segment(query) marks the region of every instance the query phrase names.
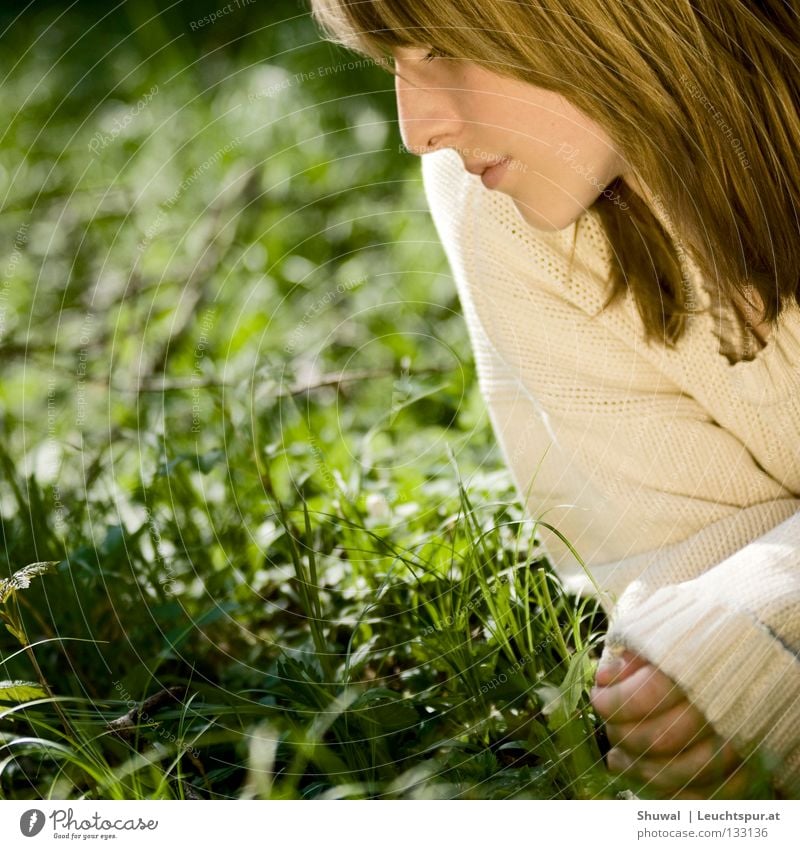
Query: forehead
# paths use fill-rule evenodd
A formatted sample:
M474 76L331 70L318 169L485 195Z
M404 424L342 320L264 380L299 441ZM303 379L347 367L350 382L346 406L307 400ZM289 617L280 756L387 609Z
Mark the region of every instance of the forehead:
M437 2L431 3L427 0L310 0L314 15L325 31L347 46L373 57L382 54L386 57L396 48L431 44L453 24L451 20L441 20L447 10L452 13L448 3Z

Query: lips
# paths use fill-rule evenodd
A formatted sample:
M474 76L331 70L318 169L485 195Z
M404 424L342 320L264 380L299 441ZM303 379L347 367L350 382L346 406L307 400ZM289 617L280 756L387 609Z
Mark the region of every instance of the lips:
M474 175L482 176L484 172L495 166L503 161L505 157L500 157L490 162L482 161L475 163L465 163L465 170Z
M496 187L502 178L507 166L511 160L510 157L501 157L489 162L483 161L475 163L465 163L465 168L469 173L480 177L485 187L492 189Z
M510 160L507 156L497 163L486 168L481 175L481 180L484 186L488 189L493 189L498 186L506 172Z

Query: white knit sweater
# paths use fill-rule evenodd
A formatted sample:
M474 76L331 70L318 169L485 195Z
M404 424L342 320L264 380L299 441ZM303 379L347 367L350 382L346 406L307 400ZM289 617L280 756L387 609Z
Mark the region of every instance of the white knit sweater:
M423 157L422 172L430 210L453 273L474 352L480 385L499 444L529 515L552 524L573 544L589 570L612 621L607 642L642 654L678 682L715 728L745 754L755 748L774 764L776 783L792 797L800 797L800 348L800 308L792 303L763 347L715 307L715 301L687 254L679 249L687 283L704 309L692 318L675 351L644 339L644 328L630 296L603 311L611 251L596 212L590 209L564 231L540 232L526 224L507 195L485 189L478 178L465 172L456 151L445 150ZM596 592L584 569L554 533L542 529L541 542L566 586L579 594ZM754 357L729 360L738 343L756 348Z

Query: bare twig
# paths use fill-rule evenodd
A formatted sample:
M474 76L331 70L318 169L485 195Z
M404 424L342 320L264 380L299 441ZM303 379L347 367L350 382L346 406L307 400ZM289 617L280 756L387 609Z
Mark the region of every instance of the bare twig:
M367 369L323 374L319 380L309 383L294 383L276 392L274 397L284 397L300 395L320 389L352 382L376 379L398 375L395 369L386 368L384 369ZM198 379L191 377L142 382L136 387L115 387L115 391L130 393L159 393L211 387L232 388L238 384L231 383L211 378ZM408 377L429 374L440 374L447 373L449 369L431 366L403 373Z
M128 735L135 731L142 715L158 709L166 703L174 700L181 701L186 692L186 686L176 686L163 689L149 697L122 716L107 723L108 730L123 736Z

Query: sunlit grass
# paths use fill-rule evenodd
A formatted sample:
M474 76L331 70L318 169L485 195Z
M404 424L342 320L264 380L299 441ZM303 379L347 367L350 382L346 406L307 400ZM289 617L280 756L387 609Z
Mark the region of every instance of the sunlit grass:
M80 40L86 25L78 13L63 22L62 41L81 45L67 55L51 37L24 56L25 38L14 46L20 62L4 95L9 124L0 148L8 254L0 260L5 301L0 348L2 579L34 563L49 563L3 600L4 622L0 700L0 795L4 798L613 798L622 786L605 772L587 693L605 622L595 602L566 596L538 548L535 523L524 516L491 434L452 280L425 207L416 159L399 154L392 122L375 111L388 81L378 70L330 76L324 93L298 84L266 97L285 62L294 69L332 61L307 23L261 31L258 42L227 51L179 38L154 61L143 61L160 34L141 30L85 76L109 45ZM102 146L91 143L145 93L155 92L121 133ZM29 127L47 123L47 134L34 144Z

